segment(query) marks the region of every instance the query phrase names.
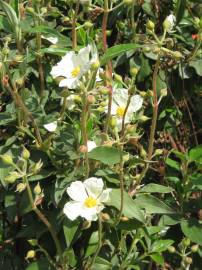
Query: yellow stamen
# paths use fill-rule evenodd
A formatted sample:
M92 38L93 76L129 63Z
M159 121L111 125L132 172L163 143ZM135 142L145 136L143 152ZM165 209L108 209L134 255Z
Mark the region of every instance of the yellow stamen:
M71 72L71 74L73 78L77 77L80 72L80 67L78 66L74 68Z
M84 204L86 207L91 208L95 207L97 203L96 199L92 198L94 197L89 196L85 201Z
M119 107L116 109L116 113L118 117L123 117L125 111L125 107Z

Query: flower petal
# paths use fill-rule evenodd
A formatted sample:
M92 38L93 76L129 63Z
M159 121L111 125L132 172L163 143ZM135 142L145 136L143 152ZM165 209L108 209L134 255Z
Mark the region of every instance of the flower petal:
M141 108L143 104L143 98L139 95L134 95L131 99L130 106L129 104L128 112L137 112L140 108L141 110Z
M84 185L87 191L88 195L93 197L96 198L100 195L103 189L104 184L102 178L90 177L92 178L89 178L84 181Z
M46 124L43 125L45 129L49 131L50 132L54 132L57 128L57 121L56 121Z
M79 85L79 81L78 78L73 78L67 79L68 78L61 80L59 84L59 87L66 87L70 89L74 89Z
M96 207L91 208L83 207L81 210L80 216L84 218L89 221L96 221L98 217L97 218L97 214L103 209L100 210L99 206L98 208Z
M80 181L76 181L72 183L71 183L70 187L67 188L67 192L70 197L75 201L80 202L84 202L87 197L88 197L85 189L84 183L83 183Z
M82 209L82 203L80 202L71 201L67 203L64 206L63 211L66 216L71 220L75 220L77 217L81 215Z
M109 201L110 197L110 192L113 190L109 188L105 190L104 190L100 196L99 197L99 202L100 202L104 203Z
M116 88L114 89L113 90L113 102L119 106L124 107L127 105L128 95L128 90L124 88Z
M87 145L88 151L89 152L98 146L96 144L94 141L87 141Z

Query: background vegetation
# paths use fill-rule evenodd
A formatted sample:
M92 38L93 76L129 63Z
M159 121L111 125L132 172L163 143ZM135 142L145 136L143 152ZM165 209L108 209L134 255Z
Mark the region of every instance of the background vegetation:
M201 197L202 183L202 55L201 51L202 35L202 5L200 0L91 0L27 0L0 0L0 74L1 78L0 107L0 157L0 269L8 270L87 269L105 270L110 269L191 269L200 270L202 266L202 201ZM52 69L68 51L77 50L94 43L99 54L101 82L93 82L85 93L77 89L73 91L59 87L59 78L54 79L50 74ZM89 176L102 177L107 187L112 189L110 201L101 214L98 221L90 222L81 218L71 221L63 214L63 206L69 199L65 189L75 180L85 180ZM111 117L110 110L106 114L106 105L110 103L112 90L116 87L129 89L129 95L137 93L144 98L144 104L129 125L123 125L121 131L117 131L115 118ZM72 93L77 95L74 109L70 109L70 105L66 100ZM87 140L95 141L98 147L86 153ZM57 122L57 129L53 132L47 130L43 125ZM171 14L176 17L173 28L164 20Z

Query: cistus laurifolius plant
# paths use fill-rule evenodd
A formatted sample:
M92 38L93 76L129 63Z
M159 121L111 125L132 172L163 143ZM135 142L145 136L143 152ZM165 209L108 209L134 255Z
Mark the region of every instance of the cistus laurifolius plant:
M202 265L202 106L202 4L199 0L22 0L0 0L0 187L0 269L11 270L142 270L202 270Z

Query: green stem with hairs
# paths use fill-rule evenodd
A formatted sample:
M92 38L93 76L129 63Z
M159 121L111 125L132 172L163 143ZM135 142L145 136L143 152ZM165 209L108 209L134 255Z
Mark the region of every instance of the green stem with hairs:
M27 176L25 176L24 175L23 180L26 185L28 195L29 199L32 209L36 214L41 221L45 224L51 235L55 243L56 249L60 259L60 263L63 265L62 249L60 245L60 243L58 239L56 231L54 229L48 220L45 216L37 207L34 201L32 193ZM64 268L63 268L64 270L66 269Z
M82 113L81 118L81 131L84 145L86 146L85 159L86 177L87 178L88 178L90 170L88 155L87 144L88 139L87 130L87 126L88 110L87 93L86 91L83 91L82 99L83 105Z
M95 262L96 259L99 253L102 246L102 222L100 214L98 217L98 245L95 253L89 266L89 269L91 269L91 268Z

